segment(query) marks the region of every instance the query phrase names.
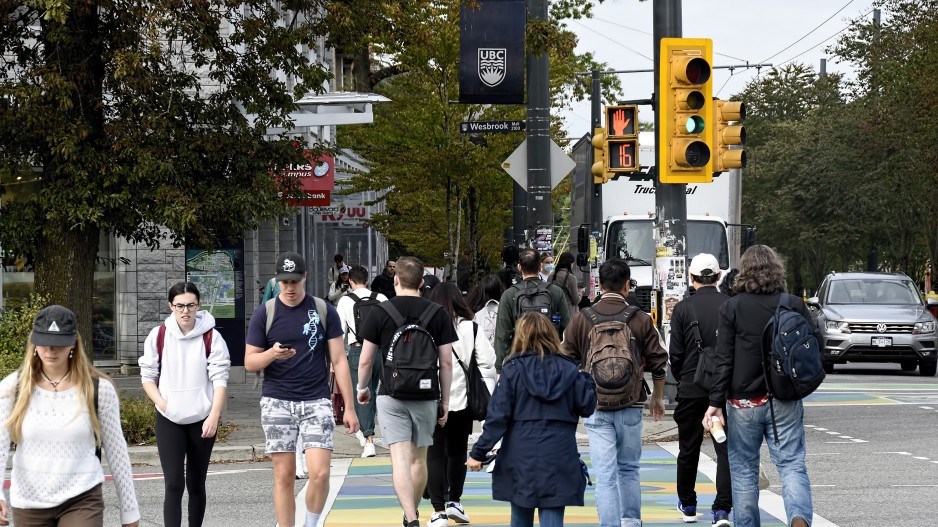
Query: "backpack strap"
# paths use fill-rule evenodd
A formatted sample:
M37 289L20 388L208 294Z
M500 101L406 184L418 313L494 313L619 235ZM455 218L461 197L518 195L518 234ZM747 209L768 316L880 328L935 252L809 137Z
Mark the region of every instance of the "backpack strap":
M383 309L387 313L398 328L404 326L405 321L402 315L398 309L393 305L389 302L383 302L379 304L379 308Z
M589 307L580 311L591 321L594 326L600 323L605 322L616 321L623 322L627 324L631 319L639 310L638 306L627 305L624 309L617 313L610 315L602 315L595 311L594 307Z
M265 302L266 317L265 336L268 335L273 323L275 313L276 309L276 297L270 299Z
M327 322L328 320L328 309L324 300L315 296L313 297L316 311L319 315L324 332L328 330ZM273 323L276 307L276 297L265 302L266 316L265 336L268 335Z
M702 337L699 328L699 321L697 316L696 311L692 303L688 301L687 306L690 311L691 316L693 320L690 324L689 328L691 332L692 337L699 348L703 349L702 342Z
M161 324L159 327L157 337L157 343L156 341L159 363L158 369L161 369L162 358L163 350L165 342L166 328L165 324Z
M369 295L369 300L376 301L378 301L378 294L380 294L376 291L372 291L370 297Z
M99 417L99 386L101 381L99 377L95 377L93 384L93 398L94 406L96 417ZM102 451L101 446L96 443L95 454L99 461L99 463L102 459ZM99 421L100 424L100 418Z
M438 310L442 309L442 305L434 303L430 303L421 315L419 320L422 327L428 328L431 321L436 314Z
M347 296L351 298L355 304L356 304L362 300L358 295L352 292L348 293Z
M205 333L203 333L202 337L205 353L206 359L208 359L211 353L214 329L211 329Z

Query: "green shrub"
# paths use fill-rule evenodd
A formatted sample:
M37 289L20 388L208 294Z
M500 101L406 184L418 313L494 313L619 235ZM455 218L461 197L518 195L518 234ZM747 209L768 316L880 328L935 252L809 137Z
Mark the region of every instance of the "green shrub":
M146 396L140 397L130 395L125 391L120 391L120 414L123 433L128 445L141 445L153 443L155 439L156 410L152 402Z
M33 320L37 313L46 305L46 301L38 295L31 295L27 300L18 306L5 309L0 312L0 379L5 377L19 367L25 353L27 341L32 327Z

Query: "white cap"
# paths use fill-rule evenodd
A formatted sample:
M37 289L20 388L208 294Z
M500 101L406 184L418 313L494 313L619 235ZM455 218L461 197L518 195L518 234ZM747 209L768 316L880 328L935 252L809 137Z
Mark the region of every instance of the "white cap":
M706 253L700 253L692 259L689 269L689 273L693 276L712 276L720 273L721 271L718 260L713 255Z

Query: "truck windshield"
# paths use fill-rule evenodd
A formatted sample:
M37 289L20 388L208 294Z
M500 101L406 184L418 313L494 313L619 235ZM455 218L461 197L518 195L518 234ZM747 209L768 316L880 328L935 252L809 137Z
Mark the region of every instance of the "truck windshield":
M612 224L609 230L607 258L621 258L627 260L631 266L652 265L655 255L655 244L652 238L653 220L640 220L619 221ZM706 252L714 255L723 269L729 268L727 239L725 227L719 222L691 220L688 224L688 235L689 245L687 253L688 260L701 253Z
M701 221L689 220L688 225L688 242L687 255L688 263L694 257L701 253L709 253L716 257L722 269L729 269L728 253L726 229L722 223L711 221Z

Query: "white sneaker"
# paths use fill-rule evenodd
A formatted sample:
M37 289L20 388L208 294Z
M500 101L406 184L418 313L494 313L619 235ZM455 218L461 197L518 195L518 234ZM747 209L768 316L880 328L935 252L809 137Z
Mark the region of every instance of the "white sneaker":
M375 457L376 455L375 447L373 443L365 443L362 455L361 453L361 458Z
M447 516L458 524L466 524L471 522L468 516L465 512L460 502L448 502L446 505L446 510Z
M366 439L362 432L359 430L355 434L360 444L363 448L366 444Z
M446 527L448 524L448 518L446 512L434 512L427 524L428 527Z

